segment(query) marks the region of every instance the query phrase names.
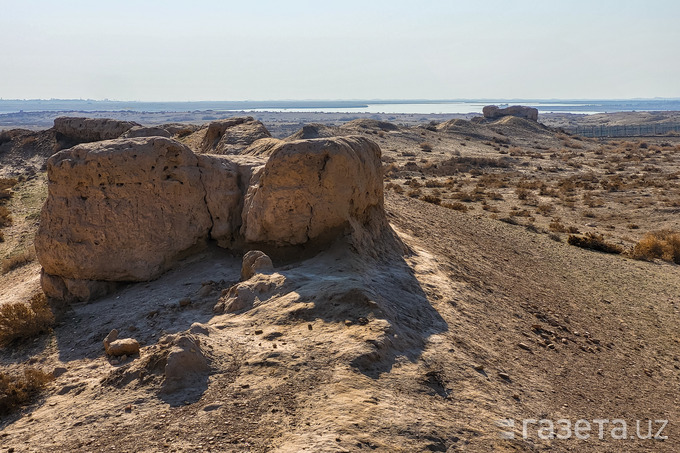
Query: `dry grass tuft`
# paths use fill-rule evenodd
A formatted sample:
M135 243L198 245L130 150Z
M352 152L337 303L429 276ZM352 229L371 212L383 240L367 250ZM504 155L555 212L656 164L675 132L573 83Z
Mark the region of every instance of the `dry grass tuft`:
M45 387L47 383L53 379L52 375L34 368L24 368L23 374L12 374L0 371L0 414L8 414L20 407L27 404Z
M3 260L0 269L0 275L7 274L13 270L28 264L34 261L36 257L33 251L29 250L25 250L22 252L9 257Z
M661 259L672 263L680 264L680 232L669 230L662 230L648 233L634 246L631 255L634 259L643 260Z
M12 218L9 209L4 206L0 206L0 227L6 227L11 225L12 223Z
M5 346L17 340L21 340L31 338L44 332L48 331L54 322L54 316L51 310L44 294L40 293L32 297L28 303L18 302L0 305L0 346Z
M460 202L449 203L445 202L440 205L446 208L462 212L466 212L469 208L464 204Z
M623 248L615 244L606 242L603 235L590 232L583 236L570 235L567 241L569 244L583 248L606 253L620 254L623 252Z

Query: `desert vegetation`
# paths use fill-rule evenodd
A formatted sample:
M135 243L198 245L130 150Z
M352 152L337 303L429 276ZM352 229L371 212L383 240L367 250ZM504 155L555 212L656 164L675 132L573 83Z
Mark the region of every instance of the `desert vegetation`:
M53 378L51 375L39 369L31 367L22 367L22 370L0 370L0 415L7 415L22 407L32 402Z
M21 302L7 303L0 305L0 347L5 347L16 341L29 339L47 331L51 328L54 322L54 316L44 294L40 293L35 295L27 302Z

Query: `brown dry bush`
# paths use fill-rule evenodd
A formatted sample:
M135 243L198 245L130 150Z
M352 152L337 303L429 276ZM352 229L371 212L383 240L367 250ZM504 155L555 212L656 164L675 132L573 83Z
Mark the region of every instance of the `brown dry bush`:
M429 188L433 188L444 187L445 185L445 183L436 179L430 179L432 180L428 180L425 182L425 186Z
M552 204L546 203L542 203L537 206L537 213L546 216L554 211L554 207Z
M512 162L503 158L498 159L482 157L475 157L455 156L440 162L428 170L433 174L443 176L447 176L459 173L469 172L472 170L481 170L485 168L509 168Z
M431 195L424 195L420 197L420 200L423 201L434 204L439 205L441 202L441 198L437 196Z
M27 404L45 387L47 383L53 379L52 375L37 369L27 367L23 369L23 373L17 373L13 374L8 372L0 371L0 414L6 415L19 408Z
M25 250L22 252L14 255L7 258L3 260L0 266L0 275L6 274L13 270L28 264L34 261L35 257L34 253L30 250Z
M445 202L440 205L446 208L463 212L466 212L468 209L468 207L462 203L458 202L450 203Z
M13 193L9 190L13 187L18 183L18 180L14 178L0 178L0 203L4 203L11 198L12 194Z
M672 263L680 264L680 232L669 230L659 230L661 231L650 232L645 235L635 246L632 251L631 255L634 259L643 260L661 259Z
M31 338L50 329L54 322L54 316L51 310L44 294L40 293L32 297L28 303L21 302L7 303L0 306L0 346L5 346L17 340L22 340Z
M395 193L402 194L404 191L403 187L400 185L396 183L388 183L385 185L385 189L390 189L394 191Z
M11 225L12 223L12 219L10 211L4 206L0 206L0 227L6 227Z
M549 225L548 227L550 231L552 231L558 233L563 233L567 232L567 228L561 223L559 219L553 219Z
M590 232L583 236L570 235L567 241L569 244L583 248L606 253L619 254L623 253L623 248L615 244L607 243L603 235Z

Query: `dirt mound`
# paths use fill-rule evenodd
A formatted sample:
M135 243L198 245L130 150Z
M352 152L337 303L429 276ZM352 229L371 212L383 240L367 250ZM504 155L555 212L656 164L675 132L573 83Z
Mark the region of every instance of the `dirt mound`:
M522 118L533 121L537 121L538 117L538 109L524 106L512 106L505 108L499 108L493 105L483 107L483 114L486 119L497 119L506 116L510 116Z
M54 125L53 129L60 144L62 149L67 148L80 143L85 143L118 138L127 131L136 126L140 126L138 123L104 118L64 117L59 117L54 120Z
M251 117L236 117L227 119L216 121L209 124L201 143L200 152L204 153L219 154L237 154L259 139L272 137L262 123Z
M395 131L400 130L398 126L394 124L389 122L371 119L362 118L350 121L342 125L341 128L344 129L354 130L361 129L377 130L388 131Z
M134 126L122 135L121 138L130 138L151 137L156 136L170 138L173 134L161 127L152 127Z
M546 135L555 133L551 129L535 121L513 116L506 116L488 124L489 129L498 132L502 132L506 135L524 136L532 134Z
M281 140L273 138L264 138L256 141L251 145L241 152L242 155L264 158L269 158L278 145L283 142Z
M0 176L4 177L30 174L34 174L42 169L47 159L61 148L57 140L53 130L40 131L36 132L22 129L14 129L0 133L0 168Z
M346 131L344 131L340 128L316 123L311 123L313 124L306 125L298 131L285 139L287 141L292 141L304 139L326 138L335 136L346 135Z

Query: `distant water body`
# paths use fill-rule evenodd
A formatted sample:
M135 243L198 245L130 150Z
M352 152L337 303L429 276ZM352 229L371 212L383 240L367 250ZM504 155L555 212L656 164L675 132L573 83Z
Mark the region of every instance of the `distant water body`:
M368 113L442 114L457 114L480 113L485 105L497 105L503 107L510 105L524 105L537 108L540 113L563 113L586 114L638 111L680 111L680 99L593 100L449 100L435 101L431 100L355 101L212 101L190 102L159 102L72 100L0 100L0 114L27 112L52 111L114 111L163 112L209 111L224 112L260 112L264 111L287 112Z

